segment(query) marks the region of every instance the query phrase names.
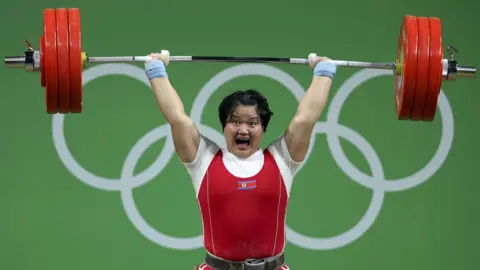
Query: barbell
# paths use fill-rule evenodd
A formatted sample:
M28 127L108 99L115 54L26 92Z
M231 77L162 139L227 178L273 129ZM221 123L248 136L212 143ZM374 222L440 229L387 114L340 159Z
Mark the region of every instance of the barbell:
M347 67L392 70L395 77L394 95L397 120L433 121L436 111L439 93L443 81L450 81L465 77L476 77L476 67L459 65L453 55L458 51L451 46L446 47L450 57L444 60L444 48L442 42L442 24L440 19L436 17L419 17L405 14L401 25L396 56L393 62L387 63L333 60L339 67ZM91 63L132 62L144 62L148 56L129 56L91 57L82 51L81 38L81 25L80 12L78 8L59 8L55 9L44 9L43 26L43 34L40 38L39 50L35 50L29 42L24 40L28 47L23 56L5 56L5 67L10 68L22 68L30 72L40 72L41 84L45 89L47 113L54 114L81 113L83 109L82 96L82 71ZM169 61L174 62L232 62L310 64L308 59L300 58L252 57L221 56L170 56Z

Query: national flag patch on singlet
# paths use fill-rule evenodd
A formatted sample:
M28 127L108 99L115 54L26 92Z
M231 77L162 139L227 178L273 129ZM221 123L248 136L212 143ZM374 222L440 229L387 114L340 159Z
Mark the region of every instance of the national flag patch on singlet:
M237 186L238 190L247 190L256 188L256 180L250 180L246 181L239 181L237 182Z

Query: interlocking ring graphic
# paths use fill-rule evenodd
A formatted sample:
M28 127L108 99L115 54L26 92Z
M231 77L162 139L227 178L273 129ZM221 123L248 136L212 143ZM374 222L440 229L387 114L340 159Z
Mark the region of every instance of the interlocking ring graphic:
M442 133L438 149L426 166L417 172L401 179L386 179L380 158L369 142L354 130L343 125L338 122L340 110L349 95L356 87L369 80L381 76L392 76L390 71L364 69L357 72L343 83L333 98L328 109L326 122L318 122L315 127L315 134L325 133L330 151L339 168L352 180L373 191L370 204L366 212L357 224L342 234L328 238L316 238L300 234L287 225L287 240L301 248L316 250L326 250L344 247L358 239L372 226L382 207L385 192L391 192L407 190L423 183L436 173L446 159L451 148L453 140L453 115L449 102L441 90L438 103L442 121ZM62 162L71 173L82 182L97 189L120 192L123 205L126 214L134 226L143 236L161 246L181 250L189 250L203 247L202 235L184 238L172 237L152 228L141 215L134 202L133 189L147 183L160 174L174 153L174 146L169 127L165 124L152 130L146 134L132 147L125 160L120 179L108 179L89 172L77 162L67 146L64 134L64 115L58 114L53 116L52 128L54 144ZM272 66L260 64L241 64L223 70L208 81L199 92L193 104L191 116L202 134L223 147L225 146L223 135L216 130L201 123L202 114L209 98L223 84L235 78L252 75L261 75L275 80L283 84L300 101L305 91L299 83L287 73ZM129 64L104 64L90 68L83 73L83 86L97 78L107 75L122 75L134 78L145 84L149 90L150 86L143 69ZM349 141L358 148L367 160L373 175L369 176L360 171L345 155L339 141L340 136ZM142 155L154 142L166 137L164 148L155 161L146 170L134 175L134 168ZM307 163L317 136L312 136L305 164Z

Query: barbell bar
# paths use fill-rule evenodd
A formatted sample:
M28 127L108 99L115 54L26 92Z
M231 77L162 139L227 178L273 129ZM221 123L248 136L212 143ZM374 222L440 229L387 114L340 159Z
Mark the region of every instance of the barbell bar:
M476 67L472 66L459 65L455 59L455 55L458 51L452 46L446 47L450 58L444 59L444 50L442 42L442 27L440 19L435 17L420 17L405 15L403 19L398 40L397 54L394 62L369 62L338 60L331 60L339 67L365 68L372 69L391 70L395 76L395 103L397 119L404 120L412 120L433 121L436 111L439 93L443 81L453 81L459 78L471 78L476 76ZM40 38L40 50L35 50L29 42L24 40L28 47L23 56L5 56L5 67L10 68L22 68L29 72L41 72L41 86L46 88L46 101L47 113L51 114L58 113L79 113L83 111L82 94L82 70L94 63L135 62L145 62L149 56L115 56L93 57L82 51L81 40L80 12L78 8L59 8L55 9L44 9L43 34ZM305 58L255 57L222 56L169 56L169 62L229 62L252 63L280 63L309 65L309 60Z

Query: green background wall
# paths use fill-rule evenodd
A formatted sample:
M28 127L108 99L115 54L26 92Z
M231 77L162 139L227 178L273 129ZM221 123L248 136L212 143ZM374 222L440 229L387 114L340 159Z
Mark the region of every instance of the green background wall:
M39 75L1 68L0 72L2 120L0 182L0 269L31 270L50 270L191 269L194 264L201 263L204 254L197 241L201 231L200 216L188 176L176 156L164 149L172 146L164 137L154 142L137 162L125 159L139 139L157 127L167 128L148 87L132 77L117 75L104 76L87 83L84 88L84 113L63 118L46 115ZM394 76L387 74L359 84L341 108L338 127L327 115L333 113L333 102L323 114L318 129L324 128L329 135L317 134L308 161L297 177L292 192L287 222L289 227L288 262L292 269L390 269L478 269L478 205L479 136L477 103L480 97L478 80L460 80L443 84L442 109L433 123L403 122L395 119L393 98ZM137 55L167 49L174 55L223 55L305 57L312 52L338 59L369 61L391 61L395 58L399 28L404 15L437 16L443 20L444 45L452 44L460 50L457 58L465 65L480 65L479 5L476 1L343 1L148 1L23 1L3 1L0 5L1 51L3 55L18 55L24 51L23 39L27 37L37 48L42 29L42 8L79 7L81 11L83 48L92 56ZM283 132L297 105L294 95L281 83L260 74L232 79L219 87L208 100L200 118L204 126L220 131L215 109L221 98L234 89L255 87L268 96L275 115L264 145ZM227 63L172 63L168 70L171 80L182 98L189 114L200 89L216 74L236 65ZM306 66L278 65L269 67L286 72L305 90L311 81L311 71ZM358 80L374 73L341 67L334 82L331 100L349 79ZM72 157L91 176L84 179L71 170L71 163L62 156L57 139L65 138ZM137 227L138 217L128 217L121 199L133 199L148 228ZM173 237L194 239L168 242L174 246L161 246L158 231ZM334 136L336 131L349 138L365 140L351 142ZM159 155L167 155L163 170L156 160ZM85 73L93 74L101 65L92 65ZM136 68L141 75L143 64L137 64ZM92 174L105 180L92 180ZM136 176L127 178L130 169ZM345 153L339 152L338 141Z

